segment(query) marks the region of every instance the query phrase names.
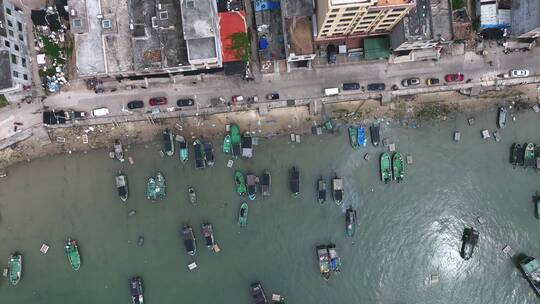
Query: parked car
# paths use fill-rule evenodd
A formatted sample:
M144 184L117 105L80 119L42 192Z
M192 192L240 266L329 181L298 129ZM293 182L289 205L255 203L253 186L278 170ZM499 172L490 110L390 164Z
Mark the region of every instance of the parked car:
M194 104L194 100L190 98L187 98L183 99L178 99L177 101L177 105L178 107L182 107L193 106Z
M420 84L421 83L419 78L415 77L413 78L403 79L401 83L404 87L412 86L416 86Z
M149 100L149 104L152 106L163 105L167 104L167 98L165 97L154 97L156 98L152 98Z
M278 93L274 92L275 93L271 93L267 94L266 98L268 99L266 100L276 100L280 98L280 95Z
M350 83L343 83L342 85L342 89L345 90L359 90L360 88L360 84L358 83L352 82Z
M384 83L372 83L367 85L367 90L370 91L381 91L385 90L386 87Z
M510 76L513 77L528 77L530 74L529 70L525 69L515 69L510 71Z
M426 78L426 83L428 86L435 85L439 84L439 79L437 78L428 78L427 80Z
M448 82L460 82L464 80L464 75L460 73L456 73L458 74L449 74L445 75L445 81Z
M337 61L337 47L333 44L329 44L327 47L327 56L328 64L335 64Z
M134 109L143 108L144 106L144 102L141 100L135 100L127 103L128 110L129 109Z
M332 88L325 88L323 92L324 92L324 96L334 96L339 95L340 89L336 87Z
M240 102L244 101L244 97L241 95L236 95L234 96L233 97L232 95L231 100L233 103Z
M102 108L97 108L92 110L92 116L97 117L105 116L109 114L109 109L105 107L100 107Z

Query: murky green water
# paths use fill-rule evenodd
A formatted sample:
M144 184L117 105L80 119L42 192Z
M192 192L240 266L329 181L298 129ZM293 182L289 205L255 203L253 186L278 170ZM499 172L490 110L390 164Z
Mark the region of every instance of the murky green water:
M260 174L265 169L271 169L273 181L272 198L250 203L248 227L241 230L236 223L240 198L235 194L231 168L226 168L226 158L218 151L215 168L196 171L192 163L182 166L176 158L160 158L160 143L132 147L128 153L135 159L135 165L121 164L108 159L105 151L43 159L11 168L9 178L0 181L0 256L6 263L10 252L17 250L24 254L23 280L13 288L3 277L0 283L0 303L129 303L128 278L139 274L143 279L146 303L251 303L248 287L253 281L261 281L268 294L278 292L286 296L289 303L463 303L533 303L536 297L511 260L500 251L508 243L517 251L540 257L540 245L537 241L540 221L534 218L531 197L540 186L538 175L531 170L514 169L507 162L510 142L540 141L538 117L532 113L522 114L502 132L502 142L480 140L480 129L495 129L495 111L476 118L474 127L466 126L465 117L424 129L385 128L384 137L390 138L404 154L413 154L414 164L406 167L406 181L401 184L383 185L379 180L377 157L383 148L366 148L373 158L367 163L363 158L365 153L351 150L345 132L339 136L303 137L300 145L291 145L283 138L262 141L251 161L238 160L234 167ZM331 242L336 243L343 262L343 271L326 283L318 272L314 246ZM315 200L315 181L321 174L329 179L335 173L345 178L346 193L343 207L328 201L320 207ZM145 199L145 180L157 170L164 172L168 183L168 198L153 205ZM186 254L180 235L181 226L186 223L193 225L198 239L197 270L190 272L186 267L193 259ZM480 232L480 241L472 260L464 261L459 257L462 229L473 224ZM72 271L62 248L68 235L79 240L84 265L79 272ZM117 198L113 176L120 168L128 174L131 195L126 206ZM217 240L222 250L219 254L212 253L203 246L200 224L204 221L213 223ZM359 211L359 228L354 239L345 237L344 209L351 204ZM287 183L288 170L294 164L301 170L302 199L291 199ZM192 184L198 191L199 206L189 205L186 188ZM462 142L454 143L451 139L454 128L462 131ZM39 248L44 241L52 246L47 255L40 255ZM145 247L136 247L138 235L145 236ZM438 284L429 283L430 274L439 274ZM487 224L479 225L475 218L481 215L487 219ZM126 216L130 208L138 211L134 217Z

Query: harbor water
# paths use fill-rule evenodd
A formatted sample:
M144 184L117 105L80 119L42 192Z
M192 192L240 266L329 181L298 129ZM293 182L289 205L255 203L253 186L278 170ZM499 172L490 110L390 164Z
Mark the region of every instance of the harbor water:
M474 126L468 126L465 115L443 122L414 129L386 124L382 134L405 155L411 155L415 163L406 166L405 182L385 185L380 181L378 159L384 148L371 146L357 150L350 148L344 127L339 135L303 136L301 144L291 144L288 137L261 139L251 160L236 160L233 168L260 175L268 168L272 175L272 197L249 202L248 228L237 226L238 209L243 199L235 193L233 169L226 167L227 159L221 152L221 142L215 141L216 163L213 168L196 171L192 160L183 166L177 157L160 157L161 142L130 146L125 154L134 158L135 165L110 160L105 150L70 154L32 161L9 168L9 177L0 180L0 258L5 266L11 252L23 253L23 278L17 286L11 286L6 278L0 279L0 303L130 303L128 279L137 275L143 279L145 303L252 303L248 285L260 280L268 296L273 292L283 294L289 303L532 303L537 297L513 261L501 251L506 243L516 251L540 258L539 220L534 217L533 195L540 187L540 177L533 169L513 168L508 161L511 142L540 142L538 115L533 113L520 114L501 131L502 141L481 140L481 129L496 130L496 111L489 111L476 117ZM342 271L325 282L319 272L314 246L335 243L341 257ZM333 175L344 178L344 201L341 207L332 202L329 187L327 203L319 205L316 200L316 181L321 176L326 177L328 188ZM146 200L146 179L160 170L167 179L167 199L153 204ZM466 262L459 255L463 228L473 225L480 233L480 239L472 258ZM69 236L78 241L82 257L82 269L73 272L64 251L64 243ZM198 250L194 258L187 255L181 237L183 224L193 225ZM204 246L201 223L212 222L221 253L212 253ZM120 169L127 174L130 191L128 202L124 204L116 194L114 176ZM345 237L345 209L351 205L358 210L358 229L354 238ZM301 173L301 197L293 200L288 187L288 171L296 165ZM197 190L198 206L189 204L188 185ZM42 242L51 246L46 255L39 252ZM462 133L458 144L452 140L454 129ZM144 247L137 246L138 236L145 236ZM194 261L199 266L190 272L187 265ZM478 215L486 219L485 225L477 221ZM363 160L366 152L372 156L369 161ZM137 214L127 216L132 208Z

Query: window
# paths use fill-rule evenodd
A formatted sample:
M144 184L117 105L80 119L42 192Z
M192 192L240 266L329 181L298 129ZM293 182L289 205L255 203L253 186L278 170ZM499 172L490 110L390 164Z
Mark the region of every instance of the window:
M323 27L325 28L329 28L333 25L330 24L328 24Z
M328 30L323 30L322 33L328 33L330 31Z
M25 58L21 58L21 63L23 67L26 67L26 59Z
M18 51L19 51L19 46L15 44L14 47L15 50Z
M330 14L332 15L328 15L328 18L334 18L338 15L334 14Z
M357 14L355 13L346 13L341 16L346 17L351 17Z
M17 21L17 26L19 31L23 31L22 23L18 22Z
M9 48L10 46L10 42L6 40L4 42L5 46Z
M339 9L332 9L331 11L332 13L336 13L339 12Z
M341 19L338 21L343 22L347 22L352 20L352 18L343 18L345 19Z
M11 54L11 60L13 64L17 64L18 60L17 62L17 56L13 54Z
M18 37L20 41L24 41L24 38L22 34L19 34Z
M13 71L12 75L13 73L13 77L14 77L18 78L19 76L18 72L17 71Z
M359 10L359 7L349 7L344 11L352 11Z
M6 13L9 15L11 15L11 9L7 8L6 9Z
M13 31L12 30L8 30L8 32L9 36L13 37L14 35Z
M27 74L23 74L23 78L24 80L28 80L28 75Z
M13 27L13 25L11 21L9 20L7 20L7 23L9 27Z

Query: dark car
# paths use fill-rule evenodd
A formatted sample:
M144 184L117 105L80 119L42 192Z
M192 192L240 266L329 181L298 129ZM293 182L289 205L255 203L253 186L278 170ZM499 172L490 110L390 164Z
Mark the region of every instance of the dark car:
M193 106L194 104L194 100L190 98L184 98L186 99L181 99L177 100L177 105L178 107L182 107Z
M134 101L129 101L127 105L128 109L134 109L143 108L144 106L144 102L140 100L136 100Z
M280 95L279 94L274 92L275 93L271 93L267 94L266 98L268 99L266 100L276 100L280 98Z
M352 82L350 83L343 83L342 85L342 89L345 90L359 90L360 88L360 84L358 83Z
M426 78L426 83L428 86L435 85L439 84L439 79L437 78L428 78L427 80Z
M337 47L333 44L329 44L327 47L327 56L328 64L335 64L337 61Z
M401 83L403 85L401 86L407 87L412 86L416 86L420 84L420 79L416 77L414 78L403 79Z
M384 83L372 83L367 85L367 90L372 91L381 91L385 90L386 87Z
M464 80L464 75L460 73L456 73L458 74L449 74L445 75L445 81L448 82L460 82Z
M167 98L165 97L154 97L156 98L152 98L149 100L149 104L152 106L163 105L167 104Z

